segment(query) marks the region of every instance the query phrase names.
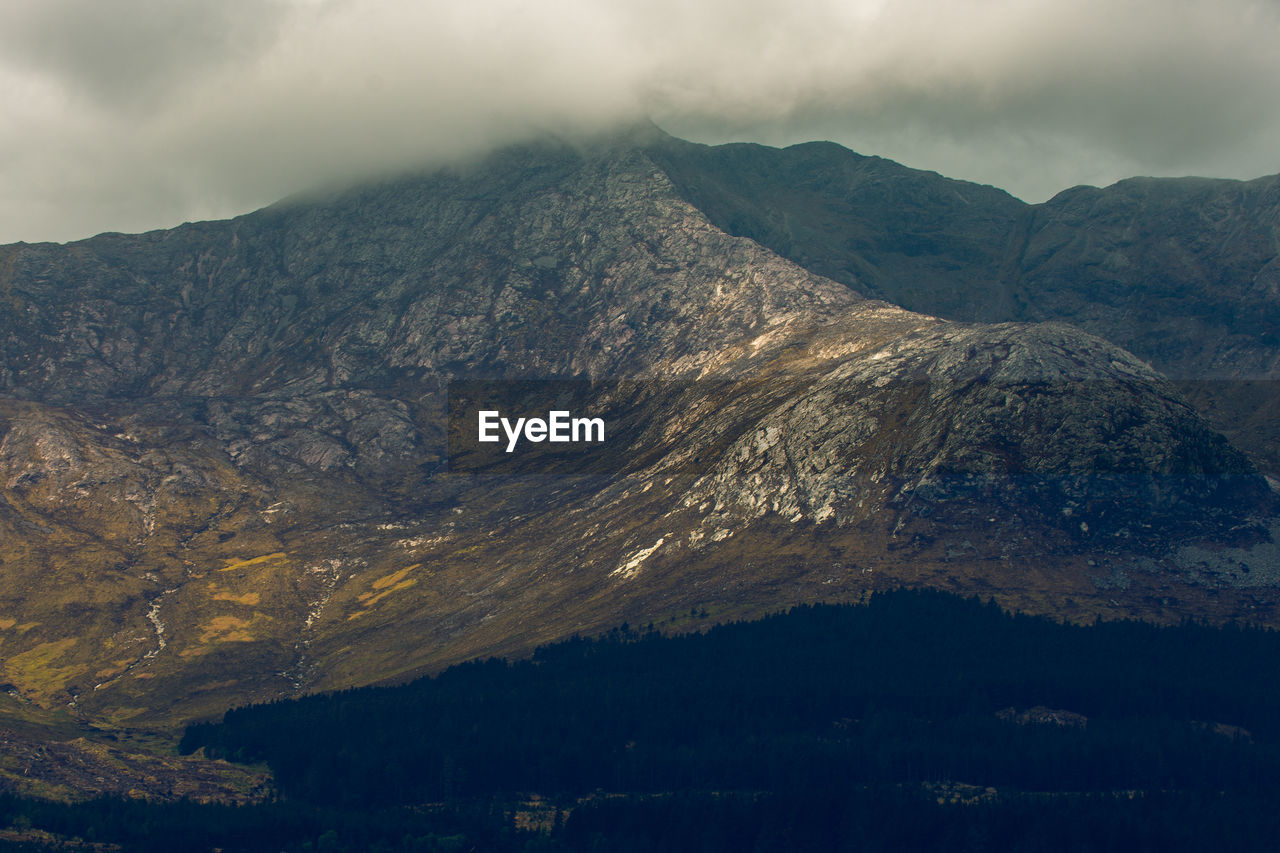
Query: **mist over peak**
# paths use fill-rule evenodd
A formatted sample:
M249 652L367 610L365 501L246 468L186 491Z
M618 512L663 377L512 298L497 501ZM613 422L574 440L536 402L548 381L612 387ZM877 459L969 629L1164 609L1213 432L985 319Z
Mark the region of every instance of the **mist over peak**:
M312 186L464 159L541 132L590 133L649 117L678 136L705 142L749 140L778 145L825 138L859 151L1001 187L1033 203L1075 184L1106 185L1126 176L1196 174L1245 178L1279 171L1280 116L1267 106L1280 71L1280 9L1247 0L1055 4L1042 0L952 3L944 9L923 2L665 3L501 0L477 6L392 0L242 0L214 5L190 0L131 0L106 6L86 0L13 0L0 13L0 240L72 240L101 231L134 231L241 213Z

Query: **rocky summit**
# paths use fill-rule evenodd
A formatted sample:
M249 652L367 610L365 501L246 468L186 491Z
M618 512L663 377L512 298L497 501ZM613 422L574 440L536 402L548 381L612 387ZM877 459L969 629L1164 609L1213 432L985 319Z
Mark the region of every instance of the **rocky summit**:
M821 229L793 211L840 185L822 177L793 181L769 164L782 154L751 148L751 169L724 159L743 150L695 147L650 129L586 142L549 141L508 149L469 165L290 200L246 216L138 235L106 234L73 244L0 247L0 676L13 714L65 706L100 725L161 724L212 715L235 703L405 678L482 654L522 654L549 640L630 622L685 630L807 601L855 600L891 586L933 586L990 596L1011 607L1073 619L1126 615L1277 621L1274 495L1265 478L1149 363L1074 325L947 321L891 304L903 293L949 292L988 321L982 282L1002 263L1004 218L1019 221L1021 203L1001 193L874 161L878 200L848 191L866 221L842 240L834 217ZM585 412L604 421L607 464L587 466L539 453L472 464L452 440L471 428L448 414L464 383L537 383L575 381ZM866 263L866 246L896 234L895 262ZM988 211L963 222L946 205ZM1070 279L1060 262L1036 267Z

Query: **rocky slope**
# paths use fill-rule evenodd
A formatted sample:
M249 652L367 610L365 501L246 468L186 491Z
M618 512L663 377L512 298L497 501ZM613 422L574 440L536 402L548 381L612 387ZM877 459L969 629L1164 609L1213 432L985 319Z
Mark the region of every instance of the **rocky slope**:
M1280 396L1275 383L1280 371L1280 175L1250 181L1134 178L1107 188L1076 187L1040 205L1026 205L1002 191L911 169L876 157L863 157L832 143L812 143L779 150L756 145L700 146L667 138L652 146L652 154L673 178L682 195L728 232L747 236L806 267L864 293L925 313L962 321L1064 321L1096 334L1138 355L1175 380L1205 415L1274 475L1280 476Z
M1151 368L1108 342L1063 325L962 325L869 299L718 226L691 202L662 155L675 142L651 134L644 138L522 146L468 167L290 201L241 218L146 234L0 249L0 666L7 689L20 702L71 707L104 725L167 721L214 713L231 703L402 677L480 654L527 652L535 643L628 621L684 627L816 599L850 599L905 582L984 592L1015 606L1084 619L1100 613L1273 619L1272 495L1264 479ZM606 467L547 467L539 455L470 470L449 455L448 390L462 380L569 378L590 382L586 401L610 423Z

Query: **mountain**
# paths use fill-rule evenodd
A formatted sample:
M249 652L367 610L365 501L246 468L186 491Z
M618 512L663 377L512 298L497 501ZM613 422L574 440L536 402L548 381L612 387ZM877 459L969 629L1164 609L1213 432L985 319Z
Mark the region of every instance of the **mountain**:
M1076 186L1039 205L1027 205L1000 190L911 169L881 158L861 156L832 143L810 143L782 149L746 144L706 147L668 138L652 150L683 196L729 233L748 237L807 268L862 293L929 314L965 322L1068 322L1134 353L1171 378L1211 421L1273 476L1280 476L1280 290L1280 174L1251 181L1133 178L1104 189Z
M836 275L843 256L790 247L810 269L772 250L769 234L733 234L761 221L823 241L749 195L721 196L742 212L736 225L690 189L751 175L707 150L650 131L583 142L548 141L509 149L466 166L297 198L236 219L143 234L0 248L0 665L10 708L69 707L100 725L167 723L216 713L234 703L403 678L483 654L524 654L541 642L628 622L686 629L808 600L859 600L869 592L907 584L981 593L1012 607L1074 619L1129 613L1169 621L1191 616L1276 621L1275 497L1265 478L1152 367L1107 340L1065 324L979 324L938 319L873 298L901 278L922 291L980 286L1002 218L956 219L947 204L1022 212L1013 198L816 146L799 154L841 158L877 174L882 219L847 240L899 239L899 258ZM580 458L527 447L516 455L468 441L474 422L455 413L460 399L485 393L541 413L572 400L607 426L605 445ZM798 194L823 192L821 174L806 184L783 173L775 180ZM933 241L902 236L909 221L937 230ZM783 154L726 148L766 162Z

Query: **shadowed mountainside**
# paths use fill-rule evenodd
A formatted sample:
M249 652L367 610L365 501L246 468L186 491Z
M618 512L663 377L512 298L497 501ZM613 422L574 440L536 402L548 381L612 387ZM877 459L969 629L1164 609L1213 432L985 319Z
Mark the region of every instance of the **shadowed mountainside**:
M1275 380L1280 377L1280 175L1249 181L1133 178L1104 189L1076 186L1039 205L1028 205L995 188L949 179L876 157L861 156L832 143L809 143L782 149L746 144L707 147L668 138L650 149L685 197L729 233L747 236L807 268L864 294L932 315L973 323L1065 321L1128 349L1176 381L1198 408L1271 474L1280 476L1280 397Z

